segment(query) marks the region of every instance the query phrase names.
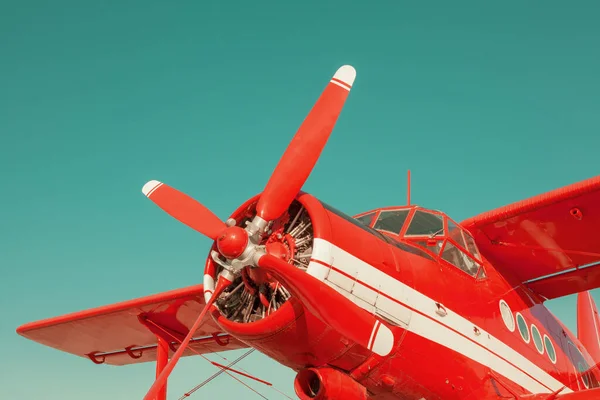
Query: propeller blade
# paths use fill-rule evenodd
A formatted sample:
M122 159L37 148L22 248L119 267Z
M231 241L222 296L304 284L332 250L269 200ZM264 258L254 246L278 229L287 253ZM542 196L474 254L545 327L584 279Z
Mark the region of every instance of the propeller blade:
M393 332L384 324L367 311L360 308L338 292L312 276L281 259L269 254L265 254L258 259L258 266L268 271L278 280L295 296L306 306L308 310L324 322L351 340L381 356L385 356L390 353L394 345L394 339Z
M315 165L332 131L355 79L356 71L352 66L346 65L339 68L315 104L302 124L278 163L261 196L256 207L258 216L267 221L275 220L286 210L301 189Z
M214 293L196 320L185 338L181 343L179 347L163 370L156 379L144 398L144 400L153 400L161 389L165 384L174 368L187 347L194 334L201 326L205 315L212 305L222 292L230 283L232 282L220 275Z
M174 218L215 241L219 235L227 226L214 214L207 208L197 201L185 194L161 182L155 180L151 180L144 185L142 189L143 194Z

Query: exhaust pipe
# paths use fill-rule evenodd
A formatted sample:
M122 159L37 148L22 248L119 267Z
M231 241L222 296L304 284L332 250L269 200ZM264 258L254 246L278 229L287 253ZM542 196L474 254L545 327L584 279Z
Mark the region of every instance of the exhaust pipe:
M333 399L356 400L368 400L366 388L346 374L332 368L324 367L326 368L310 368L301 370L297 375L294 382L294 388L297 395L301 400L326 400Z

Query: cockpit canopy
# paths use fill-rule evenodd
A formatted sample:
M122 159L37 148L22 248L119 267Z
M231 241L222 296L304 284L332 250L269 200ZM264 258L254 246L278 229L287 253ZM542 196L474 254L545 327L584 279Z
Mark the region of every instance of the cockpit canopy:
M372 210L353 217L367 226L379 231L398 240L418 246L435 256L440 258L457 267L473 277L483 277L484 272L480 253L471 234L442 212L422 208L418 206L406 206L402 207L394 207Z

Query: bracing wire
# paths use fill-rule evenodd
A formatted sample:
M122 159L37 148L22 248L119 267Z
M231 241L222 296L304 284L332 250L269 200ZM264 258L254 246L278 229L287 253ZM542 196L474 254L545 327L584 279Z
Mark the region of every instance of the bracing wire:
M189 396L201 388L226 371L225 369L221 369L215 373L211 376L199 384L179 398L179 400L182 400ZM228 364L227 367L230 367L234 365L255 351L255 349L251 349L233 361Z
M226 371L225 367L221 369L205 380L188 392L177 400L183 400L188 397L195 392ZM235 360L231 362L226 366L227 368L231 367L255 351L253 347L252 349L242 355ZM274 390L286 398L290 400L295 400L289 396L285 393L273 385L271 383L269 386ZM225 360L228 361L225 357L217 353L213 353L218 355ZM239 370L248 373L247 371L240 367L238 367Z
M226 370L220 367L227 375L228 375L261 397L266 400L270 400L269 399L253 388L235 376L230 373ZM152 324L173 338L181 344L183 342L170 332L165 329L159 325L149 320L148 322ZM214 365L212 361L191 347L188 346L189 349L210 363Z
M273 385L271 383L270 387L277 392L286 398L290 400L295 400ZM226 361L230 361L228 359L219 353L211 353L221 358ZM250 374L248 371L241 367L238 367L239 370L248 374ZM215 374L220 375L224 370L222 367L221 370ZM233 365L239 361L240 360L236 360L235 362L227 366Z

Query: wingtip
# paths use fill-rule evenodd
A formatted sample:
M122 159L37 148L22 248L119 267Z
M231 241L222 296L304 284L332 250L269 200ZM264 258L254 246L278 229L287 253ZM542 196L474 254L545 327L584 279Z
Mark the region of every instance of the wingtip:
M351 87L356 77L356 72L355 68L350 65L344 65L338 69L334 75L334 78L345 83L346 84Z
M150 180L144 185L142 189L142 193L147 197L149 197L152 192L161 185L162 185L162 182L155 180Z
M16 328L15 331L18 335L24 336L24 333L27 329L27 325L29 324L25 324Z

